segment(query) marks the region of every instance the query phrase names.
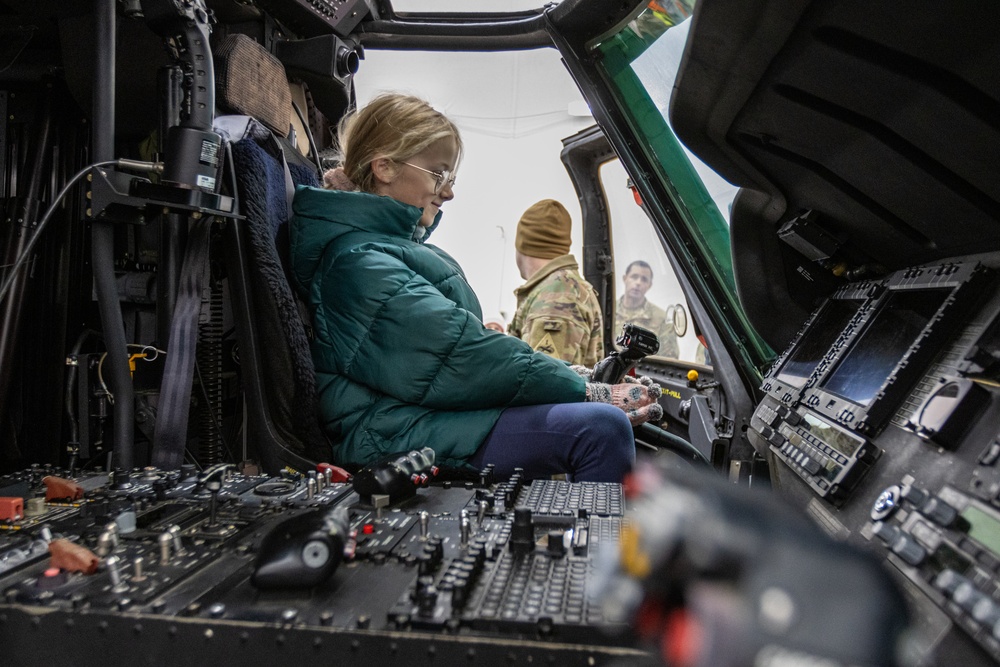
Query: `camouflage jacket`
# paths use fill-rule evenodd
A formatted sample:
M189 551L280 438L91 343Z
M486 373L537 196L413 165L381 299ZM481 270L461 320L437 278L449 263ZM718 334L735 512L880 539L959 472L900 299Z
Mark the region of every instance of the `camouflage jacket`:
M617 300L616 309L615 328L613 332L614 339L618 337L624 324L629 322L649 330L656 334L659 340L659 355L678 359L679 354L678 341L671 322L667 322L666 312L646 299L640 308L629 309L625 306L623 296Z
M591 367L603 357L603 321L595 289L579 274L577 262L572 255L563 255L552 260L515 291L518 304L517 310L508 328L508 333L525 341L535 350L574 364L580 364Z

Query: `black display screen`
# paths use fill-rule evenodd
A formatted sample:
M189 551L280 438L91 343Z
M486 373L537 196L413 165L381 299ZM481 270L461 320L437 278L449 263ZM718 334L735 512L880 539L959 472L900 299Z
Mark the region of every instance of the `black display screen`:
M822 389L862 406L868 406L912 344L951 292L951 288L896 290L889 293L885 301L835 369L823 382Z
M795 348L785 360L776 375L777 378L792 386L800 388L810 376L849 321L857 312L862 301L849 299L830 299L798 341Z

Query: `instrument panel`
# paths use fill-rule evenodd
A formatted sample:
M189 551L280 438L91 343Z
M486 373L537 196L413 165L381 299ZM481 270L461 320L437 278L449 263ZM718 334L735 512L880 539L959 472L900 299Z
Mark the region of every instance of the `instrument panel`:
M1000 481L996 465L1000 457L1000 336L1000 303L996 268L989 259L972 258L900 270L883 278L845 285L821 303L766 375L761 387L764 397L753 414L749 435L756 448L770 457L774 485L804 508L830 535L861 545L885 558L909 591L918 627L930 653L965 651L970 664L991 664L1000 658L1000 584L994 564L1000 560Z
M93 649L97 640L114 652L136 650L155 655L157 664L197 664L209 660L275 661L356 659L359 654L376 663L405 659L415 664L478 664L502 658L522 663L591 665L646 655L636 649L625 618L604 607L590 588L600 546L616 543L626 519L622 485L547 480L494 482L489 469L472 481L429 482L416 474L410 488L385 484L386 493L357 494L357 486L315 473L274 477L243 475L228 466L206 482L206 473L187 466L181 471L144 470L78 473L37 466L0 479L0 496L30 500L31 512L14 502L0 524L0 631L5 649L27 664L106 664L107 652ZM53 637L81 637L75 649Z

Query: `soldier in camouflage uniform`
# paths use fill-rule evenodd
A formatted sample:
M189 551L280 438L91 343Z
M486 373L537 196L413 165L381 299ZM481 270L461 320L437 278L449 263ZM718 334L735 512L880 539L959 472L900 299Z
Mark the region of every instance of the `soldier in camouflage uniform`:
M518 306L507 332L525 341L535 350L571 363L591 367L603 357L603 321L595 289L580 275L577 262L569 252L571 219L567 211L558 201L547 199L536 203L526 211L519 221L515 242L517 264L521 275L527 282L515 291Z
M653 273L649 264L641 260L636 260L629 264L623 277L625 293L617 300L614 336L617 337L625 323L629 322L649 330L657 335L659 342L659 355L678 359L679 351L677 338L672 322L668 322L666 312L645 298L645 294L652 285Z

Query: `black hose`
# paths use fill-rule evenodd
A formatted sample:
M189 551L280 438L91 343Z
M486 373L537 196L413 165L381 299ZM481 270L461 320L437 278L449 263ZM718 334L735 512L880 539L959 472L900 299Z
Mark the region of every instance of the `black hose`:
M114 393L114 435L113 448L115 465L127 470L133 466L134 394L128 363L127 344L114 271L114 225L109 222L94 220L91 227L92 241L92 268L99 313L108 353L109 383ZM97 45L93 97L93 156L98 161L112 160L114 155L115 132L116 0L95 0L96 40Z
M655 445L660 448L673 452L685 459L697 464L709 467L713 467L708 458L688 441L663 429L648 423L644 423L635 428L636 437Z

